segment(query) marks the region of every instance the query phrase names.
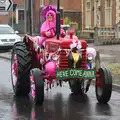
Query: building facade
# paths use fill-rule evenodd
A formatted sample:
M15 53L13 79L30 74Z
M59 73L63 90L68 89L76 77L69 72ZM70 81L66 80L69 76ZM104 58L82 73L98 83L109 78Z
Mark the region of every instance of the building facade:
M96 27L109 26L113 26L119 22L120 18L120 0L82 0L82 22L83 20L82 25L82 31L85 32L93 32L94 28Z
M61 9L63 9L64 15L63 13L63 18L67 18L66 17L72 22L75 22L79 24L80 28L81 26L82 18L81 14L82 15L81 13L82 3L81 1L83 0L71 0L73 1L67 0L60 0ZM47 4L56 5L57 1L58 0L46 0Z
M15 10L13 12L11 8L11 10L8 14L4 15L0 15L0 24L13 24L14 22L14 25L19 27L19 28L21 27L23 29L24 27L23 26L25 17L24 14L24 7L26 7L26 14L28 19L27 24L31 24L30 23L29 19L28 17L30 13L30 9L29 2L30 0L13 0L14 4L16 4L17 5ZM64 13L64 18L67 17L72 21L81 24L82 21L81 16L82 1L81 3L82 0L73 0L71 4L70 1L71 0L60 0L61 9L63 9ZM58 0L31 0L33 2L32 7L32 16L33 20L32 18L33 26L34 28L32 29L36 32L40 31L39 30L40 24L40 12L41 8L45 5L56 5L56 1ZM23 5L25 5L24 3L26 2L26 6ZM28 26L27 30L28 28L29 30L29 25ZM23 31L24 30L19 30L21 31L19 32Z

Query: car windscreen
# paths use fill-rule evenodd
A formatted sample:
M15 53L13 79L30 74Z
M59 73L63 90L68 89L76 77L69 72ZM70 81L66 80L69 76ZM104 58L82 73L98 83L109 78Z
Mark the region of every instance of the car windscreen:
M14 30L12 28L8 27L0 27L0 34L14 34Z

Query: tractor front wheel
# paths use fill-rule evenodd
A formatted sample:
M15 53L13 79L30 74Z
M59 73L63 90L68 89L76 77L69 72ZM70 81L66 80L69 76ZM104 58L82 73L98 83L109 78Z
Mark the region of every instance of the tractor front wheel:
M96 91L95 89L96 93L96 97L99 103L107 103L110 99L112 91L112 76L110 70L109 70L106 68L99 68L97 73L96 82L96 86L95 84Z
M81 87L81 81L77 80L70 80L69 82L69 86L71 90L71 92L75 94L82 93L83 93L83 91Z
M30 71L30 75L31 89L31 95L34 103L37 104L42 104L44 100L44 82L41 75L41 71L37 68L35 68Z

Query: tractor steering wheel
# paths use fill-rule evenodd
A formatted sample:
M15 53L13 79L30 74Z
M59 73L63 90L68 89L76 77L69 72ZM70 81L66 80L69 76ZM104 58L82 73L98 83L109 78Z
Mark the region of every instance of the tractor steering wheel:
M50 30L53 30L55 34L53 37L56 36L56 32L55 28L57 27L53 27L47 30L48 33Z

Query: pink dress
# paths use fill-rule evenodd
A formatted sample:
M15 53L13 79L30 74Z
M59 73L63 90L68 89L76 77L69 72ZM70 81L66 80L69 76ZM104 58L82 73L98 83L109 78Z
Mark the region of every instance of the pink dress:
M54 11L50 10L49 10L46 15L46 18L50 13L52 16L52 21L50 21L46 20L42 25L40 30L41 34L41 37L39 41L39 46L42 47L43 43L46 39L47 38L46 33L48 30L49 30L49 33L50 31L50 36L48 37L54 37L55 34L54 29L52 29L50 30L48 29L53 28L57 27L56 26L56 15ZM62 28L61 30L61 37L64 37L65 36L65 32Z

